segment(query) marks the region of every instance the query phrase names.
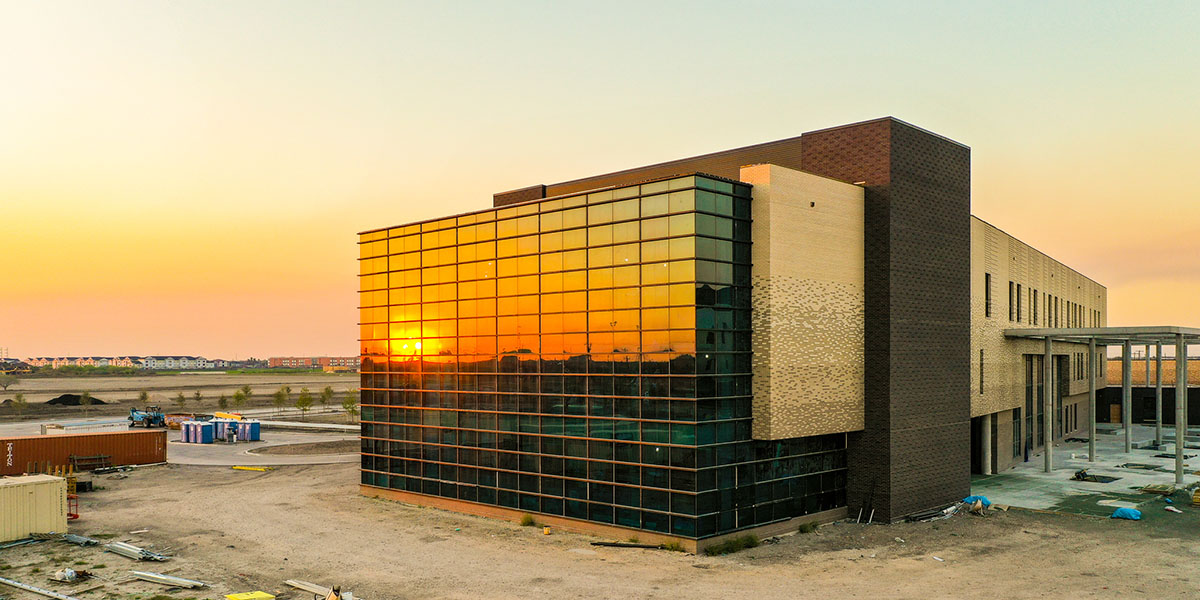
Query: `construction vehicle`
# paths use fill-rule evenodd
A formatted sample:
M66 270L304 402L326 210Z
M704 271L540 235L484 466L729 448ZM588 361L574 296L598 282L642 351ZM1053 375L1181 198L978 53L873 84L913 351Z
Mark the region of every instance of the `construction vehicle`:
M143 411L136 408L131 408L129 417L130 427L142 426L147 428L154 427L166 427L165 416L158 406L147 406Z

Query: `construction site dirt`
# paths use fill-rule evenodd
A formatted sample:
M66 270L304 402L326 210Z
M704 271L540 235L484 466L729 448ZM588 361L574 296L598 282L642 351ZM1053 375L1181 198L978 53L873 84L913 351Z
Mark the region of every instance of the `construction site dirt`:
M108 579L79 598L149 597L191 599L259 589L292 600L311 596L284 586L284 579L299 579L353 591L356 598L385 599L436 598L756 598L909 598L1184 597L1200 586L1200 572L1193 568L1200 556L1200 509L1186 506L1177 519L1136 522L1012 510L980 516L959 514L942 521L888 525L834 524L770 540L757 547L724 556L697 556L665 550L592 546L598 538L515 524L359 496L356 464L282 466L264 472L175 464L137 469L120 478L96 477L101 490L80 496L82 519L71 524L71 532L111 541L123 541L174 557L167 563L140 563L93 547L44 542L0 550L0 566L5 577L48 588L47 575L65 566L85 569ZM166 593L160 585L127 577L148 564L156 571L212 584L208 589ZM10 598L37 597L6 588Z

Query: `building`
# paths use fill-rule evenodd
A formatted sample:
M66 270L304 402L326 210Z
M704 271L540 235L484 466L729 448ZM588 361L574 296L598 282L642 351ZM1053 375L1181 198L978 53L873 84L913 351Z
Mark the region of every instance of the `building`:
M360 233L360 332L362 360L362 493L511 519L530 512L546 523L647 540L675 539L694 550L747 531L762 535L793 530L798 521L834 519L859 509L885 522L957 501L969 493L971 471L990 472L1032 457L1045 442L1045 391L1054 398L1052 438L1077 429L1083 344L1055 344L1049 386L1044 385L1043 343L1012 337L1014 328L1105 322L1105 288L970 215L970 150L966 146L895 119L886 118L808 133L779 141L565 182L495 194L492 209Z
M270 357L267 363L269 368L279 368L320 369L328 371L345 370L357 370L359 363L359 357L342 357L315 356L311 357Z
M161 356L147 356L142 358L142 367L146 369L157 370L201 370L211 368L209 361L203 357L195 356L163 355Z

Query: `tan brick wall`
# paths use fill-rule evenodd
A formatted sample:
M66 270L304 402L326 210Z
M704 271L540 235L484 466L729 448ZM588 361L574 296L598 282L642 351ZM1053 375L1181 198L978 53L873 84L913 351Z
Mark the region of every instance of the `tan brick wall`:
M1156 366L1154 358L1154 350L1152 346L1149 370L1150 376L1148 385L1146 377L1147 370L1144 358L1133 358L1131 366L1132 386L1137 387L1149 386L1153 388L1156 384ZM1107 386L1122 386L1122 362L1120 358L1110 358L1107 362ZM1173 387L1176 382L1175 358L1164 353L1163 364L1163 379L1162 383L1164 387ZM1200 360L1194 359L1189 359L1188 370L1188 385L1200 385ZM1133 346L1134 355L1145 350L1145 346ZM1167 351L1173 351L1173 347L1169 347Z
M753 334L753 434L756 439L780 439L859 430L863 429L864 333L864 255L863 188L776 165L757 165L741 168L740 180L753 184L752 269Z
M1024 406L1024 354L1041 354L1045 350L1042 340L1005 339L1003 329L1050 327L1043 296L1047 294L1060 297L1060 303L1073 302L1083 306L1085 321L1079 326L1091 326L1086 311L1100 310L1100 326L1107 326L1107 293L1106 288L993 226L973 216L971 245L972 375L971 413L973 417ZM1009 319L1009 281L1021 285L1021 320ZM1087 344L1054 343L1053 353L1057 355L1082 353L1086 369ZM1086 378L1072 372L1070 395L1086 393L1089 387ZM985 313L985 273L991 273L992 311L990 318ZM1032 323L1030 289L1038 290L1038 322ZM981 394L979 352L984 351L983 368L984 380ZM1059 327L1067 327L1065 309L1060 308ZM1098 386L1103 386L1104 373L1100 371Z

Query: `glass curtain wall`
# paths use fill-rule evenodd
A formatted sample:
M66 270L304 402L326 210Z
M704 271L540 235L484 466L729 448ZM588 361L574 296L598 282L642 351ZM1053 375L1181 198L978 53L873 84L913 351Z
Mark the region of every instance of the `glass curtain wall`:
M845 435L757 443L750 438L750 186L700 174L545 200L360 234L360 329L362 364L362 484L691 537L703 537L845 505Z

